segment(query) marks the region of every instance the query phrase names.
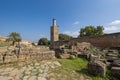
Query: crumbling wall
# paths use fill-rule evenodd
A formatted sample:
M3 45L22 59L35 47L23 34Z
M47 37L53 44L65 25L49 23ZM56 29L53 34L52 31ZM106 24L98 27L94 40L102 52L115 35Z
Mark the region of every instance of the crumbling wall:
M72 44L78 42L88 42L95 46L102 47L120 47L120 33L115 33L113 34L109 34L99 37L93 37L95 38L91 37L85 37L79 38L75 38L69 41L71 42L68 43Z
M50 59L55 57L55 51L49 50L48 47L43 47L42 45L42 48L40 47L29 48L25 47L23 49L23 46L20 50L20 51L19 55L18 53L15 53L15 51L16 47L13 51L7 50L7 48L5 48L5 50L0 52L2 52L0 55L0 63L4 63L2 62L6 63L20 61L36 60L45 60Z

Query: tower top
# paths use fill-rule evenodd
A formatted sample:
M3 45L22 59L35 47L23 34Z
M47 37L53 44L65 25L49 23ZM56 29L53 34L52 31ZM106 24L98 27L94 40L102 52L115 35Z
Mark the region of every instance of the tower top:
M53 26L56 26L56 20L57 19L53 18Z

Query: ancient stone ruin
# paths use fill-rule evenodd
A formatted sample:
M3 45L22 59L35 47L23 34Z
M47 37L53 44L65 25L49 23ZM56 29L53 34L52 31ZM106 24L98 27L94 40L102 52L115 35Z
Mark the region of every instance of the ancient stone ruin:
M60 58L70 58L81 57L87 59L89 62L87 67L87 71L91 74L104 77L106 74L107 69L111 71L112 74L116 77L120 79L120 33L116 33L112 34L104 35L100 37L94 37L96 38L90 37L86 37L80 38L74 39L76 38L69 40L71 41L59 41L58 38L58 26L56 25L56 21L57 20L53 19L53 24L51 27L51 40L50 49L46 46L30 46L24 45L0 47L0 63L6 63L20 61L38 60L40 61L43 60L51 59L55 57Z
M43 60L50 59L55 57L55 52L51 50L46 46L42 46L34 47L36 46L30 47L25 47L21 46L20 48L12 46L8 47L1 47L0 50L0 55L1 53L0 57L1 55L0 59L0 63L4 63L2 62L6 63L20 61L37 60Z
M103 76L103 78L106 74L106 66L103 62L99 61L95 61L93 62L89 62L88 65L88 72L89 72L94 75L96 75Z

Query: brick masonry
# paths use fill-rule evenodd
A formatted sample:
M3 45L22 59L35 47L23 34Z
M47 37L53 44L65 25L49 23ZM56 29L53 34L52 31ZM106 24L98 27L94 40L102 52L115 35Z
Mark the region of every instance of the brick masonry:
M76 38L73 39L69 41L69 43L82 42L88 42L95 46L102 47L120 47L120 33L115 33L111 34L107 34L100 37L91 38L93 37L90 38L90 37Z

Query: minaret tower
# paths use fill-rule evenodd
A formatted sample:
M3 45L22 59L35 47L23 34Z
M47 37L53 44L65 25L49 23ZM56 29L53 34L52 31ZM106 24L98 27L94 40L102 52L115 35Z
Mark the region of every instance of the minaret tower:
M54 42L59 40L58 37L59 33L58 35L58 27L56 23L56 19L53 19L52 21L52 25L50 31L50 44L51 48L54 48Z

